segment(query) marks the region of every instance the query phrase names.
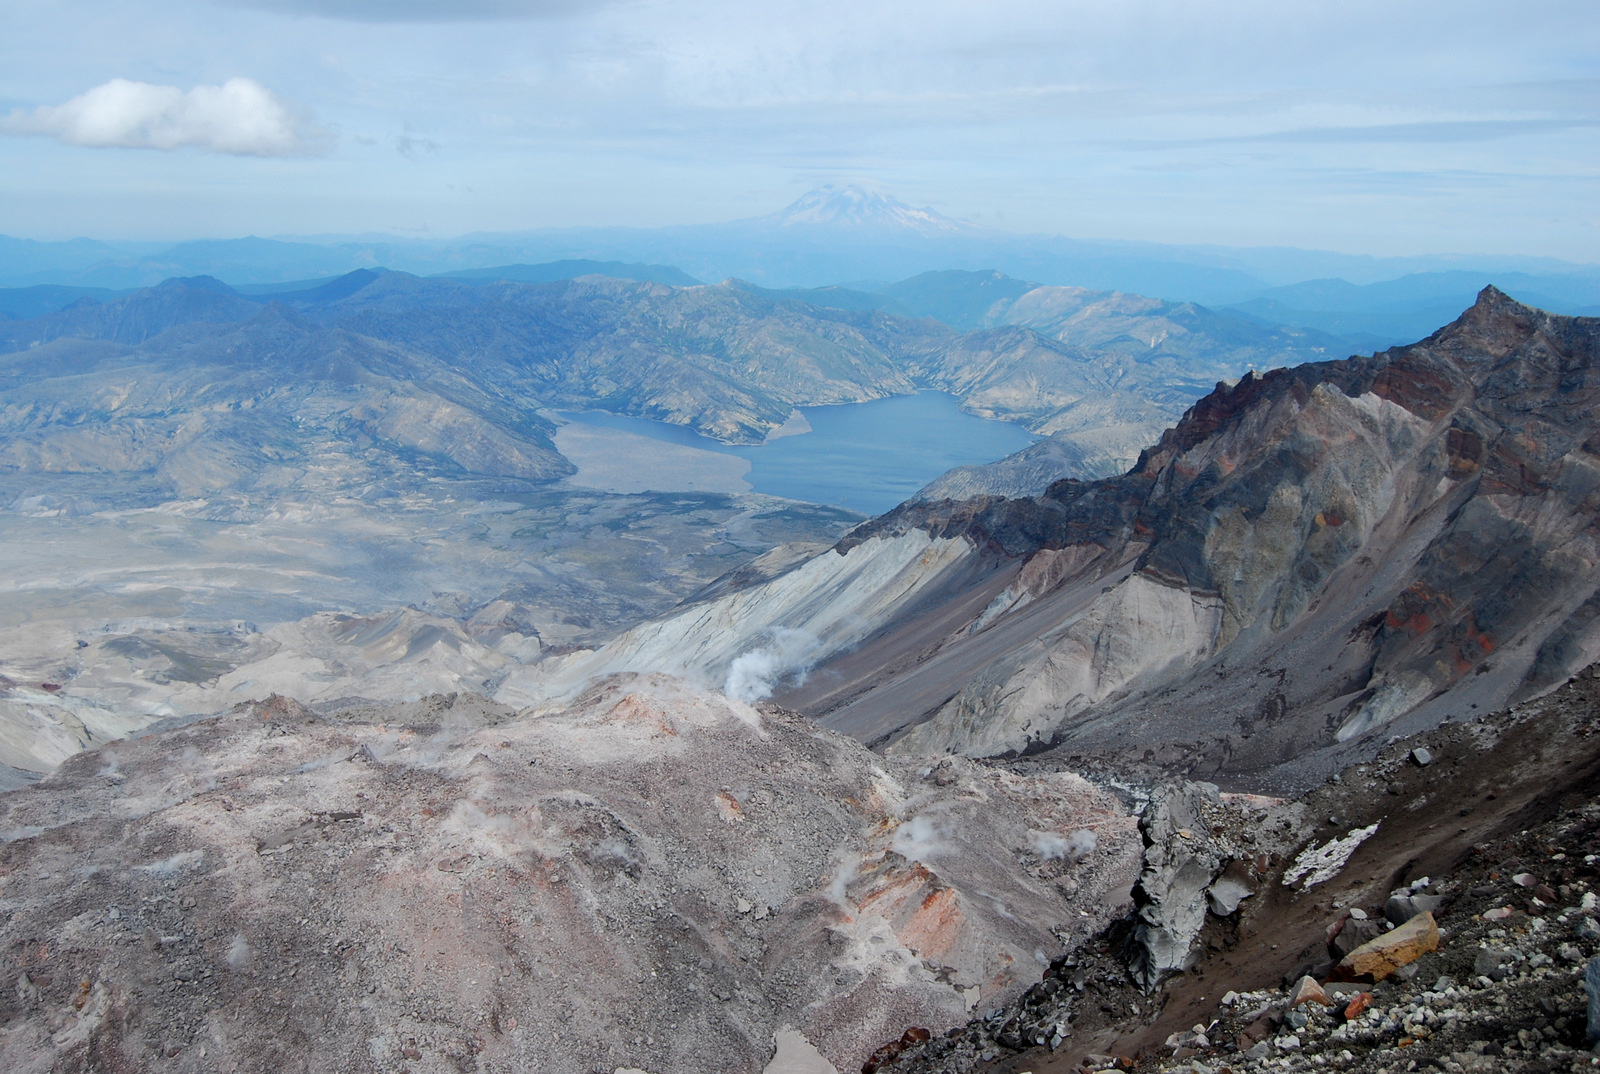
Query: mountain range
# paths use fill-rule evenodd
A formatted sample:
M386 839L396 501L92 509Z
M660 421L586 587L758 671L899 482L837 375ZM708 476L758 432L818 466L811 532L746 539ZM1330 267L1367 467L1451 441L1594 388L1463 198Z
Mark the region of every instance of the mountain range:
M741 278L769 288L880 287L849 282L899 280L934 269L992 270L1039 283L1151 295L1177 302L1230 305L1272 324L1315 329L1353 338L1365 349L1415 340L1465 306L1480 287L1493 282L1519 299L1560 313L1585 314L1600 308L1600 272L1593 266L1514 256L1377 258L1316 251L1174 246L1013 234L913 207L883 193L847 186L818 188L771 215L733 222L652 229L558 228L516 234L476 234L443 241L382 236L207 240L174 244L101 242L83 239L54 243L0 237L0 287L49 285L122 290L154 285L170 277L209 275L239 286L303 281L383 266L423 275L474 273L499 267L572 261L641 266L660 282Z
M817 291L619 278L645 261L568 280L432 279L373 269L253 295L208 278L181 279L0 324L0 534L8 581L0 630L0 860L7 911L0 942L0 1053L8 1069L473 1069L497 1064L559 1071L919 1069L1128 1068L1101 1047L1280 1066L1312 1039L1329 1067L1433 1055L1422 1006L1461 993L1445 978L1367 1020L1304 1012L1276 988L1320 969L1319 951L1416 934L1448 910L1451 950L1420 968L1501 975L1472 944L1519 943L1546 1012L1496 1021L1502 1055L1544 1047L1543 1024L1577 1009L1572 974L1536 971L1589 958L1595 823L1592 692L1600 646L1600 320L1549 314L1485 287L1466 311L1416 343L1346 356L1313 329L1287 330L1202 306L963 271ZM932 387L1051 435L1010 460L944 477L886 515L860 522L807 504L676 491L624 496L573 488L554 407L658 418L728 441L760 442L807 403L877 397ZM1216 1017L1219 984L1251 996ZM1157 423L1132 457L1117 439ZM1231 1054L1207 1037L1228 1018Z
M983 294L998 281L1016 296L955 319L967 332L929 318L813 303L735 284L681 287L592 275L543 283L418 278L402 273L359 270L322 285L246 295L208 277L175 280L101 303L88 296L48 315L0 324L0 351L28 357L11 360L9 449L15 466L39 466L50 437L98 437L133 420L184 426L183 443L214 422L260 424L268 413L253 402L288 398L267 386L272 370L238 360L247 350L288 350L313 364L298 370L293 408L315 413L297 394L320 382L348 394L359 377L377 377L363 398L328 408L330 419L406 449L449 458L466 471L543 478L562 474L541 408L596 409L663 420L732 443L758 443L800 406L860 401L928 387L953 392L976 414L1015 421L1070 446L1081 476L1114 472L1211 385L1247 370L1338 354L1341 341L1309 330L1271 328L1188 304L1072 289L1038 287L983 274L910 280L899 290L909 304L927 290ZM82 388L91 378L137 368L140 390L99 411ZM165 377L193 377L214 364L221 373L204 391L231 392L227 410L156 385ZM152 451L177 450L178 440L151 435L140 440ZM417 393L400 385L429 386L425 402L382 403ZM264 457L252 446L240 466L259 468ZM70 392L73 403L43 405L58 389ZM250 387L224 388L235 377L255 378ZM86 433L83 420L92 411L102 422ZM504 449L491 465L485 444ZM130 468L155 466L142 454Z
M1600 472L1593 450L1600 321L1546 315L1488 288L1463 316L1419 343L1379 353L1249 375L1202 398L1124 474L1097 481L1059 480L1037 497L915 501L858 528L829 552L762 583L632 630L603 649L512 674L502 695L520 703L564 696L570 684L625 667L671 668L734 685L743 653L769 654L757 689L831 727L905 756L1040 754L1290 789L1307 784L1384 740L1542 693L1600 655L1592 607L1600 580L1594 507Z

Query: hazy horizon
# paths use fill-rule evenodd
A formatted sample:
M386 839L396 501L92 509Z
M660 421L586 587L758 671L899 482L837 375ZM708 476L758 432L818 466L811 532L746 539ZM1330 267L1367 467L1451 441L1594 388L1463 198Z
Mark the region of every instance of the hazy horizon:
M1306 11L1251 1L1216 12L1172 3L762 5L491 0L446 5L417 0L195 0L161 5L65 0L47 5L8 5L9 55L0 82L0 233L25 238L167 241L252 235L449 237L561 227L657 227L762 217L825 182L863 184L963 221L1010 232L1101 240L1322 250L1378 256L1477 254L1592 261L1600 233L1596 164L1600 159L1600 28L1586 3L1355 5Z

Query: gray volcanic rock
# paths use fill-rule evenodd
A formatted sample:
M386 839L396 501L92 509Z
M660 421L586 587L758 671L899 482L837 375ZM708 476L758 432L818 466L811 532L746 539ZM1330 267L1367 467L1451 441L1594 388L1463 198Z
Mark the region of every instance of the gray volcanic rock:
M659 676L607 680L562 712L531 719L467 696L414 706L362 706L321 717L281 696L188 726L76 755L42 783L0 797L0 859L5 912L0 934L0 1066L9 1071L167 1070L326 1071L494 1069L706 1071L757 1070L771 1058L775 1031L793 1026L839 1069L856 1069L877 1044L912 1024L941 1030L965 1021L976 1004L1002 1003L1023 991L1062 942L1108 922L1138 863L1133 823L1114 798L1065 773L1025 778L959 760L941 782L775 708L759 712ZM1099 849L1079 863L1040 856L1039 835L1093 830Z
M1169 975L1189 970L1199 956L1194 946L1210 914L1226 918L1237 911L1241 902L1254 895L1261 882L1249 857L1256 847L1247 847L1243 835L1260 815L1233 795L1225 799L1213 784L1189 782L1161 787L1152 795L1138 825L1144 846L1144 866L1132 892L1135 910L1126 943L1128 966L1133 979L1148 993Z
M1203 927L1208 909L1206 893L1223 865L1223 857L1213 845L1204 806L1221 804L1215 785L1190 783L1164 788L1151 798L1139 827L1145 846L1145 865L1134 891L1137 919L1133 935L1134 955L1130 964L1135 979L1149 991L1166 975L1189 968L1191 944Z

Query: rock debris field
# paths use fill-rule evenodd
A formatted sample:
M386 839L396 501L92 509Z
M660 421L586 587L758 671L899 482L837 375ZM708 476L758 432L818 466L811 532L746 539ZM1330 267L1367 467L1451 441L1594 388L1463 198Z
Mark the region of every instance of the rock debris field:
M1299 800L1264 803L1244 815L1204 783L1158 791L1142 821L1146 864L1133 896L1138 909L1053 965L1020 1000L985 1011L968 1026L887 1048L874 1069L889 1072L1135 1071L1146 1074L1345 1070L1394 1074L1413 1072L1579 1071L1600 1068L1600 896L1600 669L1592 668L1546 698L1476 721L1393 742L1373 762L1352 766ZM1248 891L1231 906L1214 898L1230 877Z
M648 1071L857 1070L876 1047L914 1025L942 1032L1030 987L1051 959L1122 914L1141 853L1135 823L1118 799L1067 773L1024 776L958 759L927 766L888 761L793 714L698 693L670 677L619 676L596 685L565 710L534 718L467 694L317 713L283 697L75 756L42 782L0 797L0 1068L9 1071Z

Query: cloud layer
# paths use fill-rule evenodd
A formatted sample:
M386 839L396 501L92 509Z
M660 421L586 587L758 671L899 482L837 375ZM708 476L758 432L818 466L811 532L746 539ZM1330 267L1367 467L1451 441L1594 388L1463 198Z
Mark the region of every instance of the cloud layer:
M166 149L191 148L236 155L271 157L315 155L327 151L329 136L256 81L240 77L218 85L201 85L189 90L115 78L59 105L15 111L0 121L0 129L11 134L49 136L72 146Z
M0 64L0 130L52 135L9 144L0 178L0 233L150 236L391 231L445 235L592 224L652 226L765 215L824 181L864 182L949 216L1007 230L1164 242L1319 247L1378 254L1478 251L1593 259L1600 246L1600 25L1593 0L1420 0L1301 4L1248 0L1209 5L1176 0L766 0L58 0L5 6L6 64ZM317 150L328 142L302 121L281 120L277 138L184 138L222 153L122 153L118 169L85 169L75 144L159 144L153 130L91 135L62 102L112 75L167 86L213 85L239 72L311 106L339 134L338 150L312 167L226 154Z
M389 22L404 23L500 21L557 17L570 14L584 7L583 0L232 0L236 5L278 12L360 22Z

